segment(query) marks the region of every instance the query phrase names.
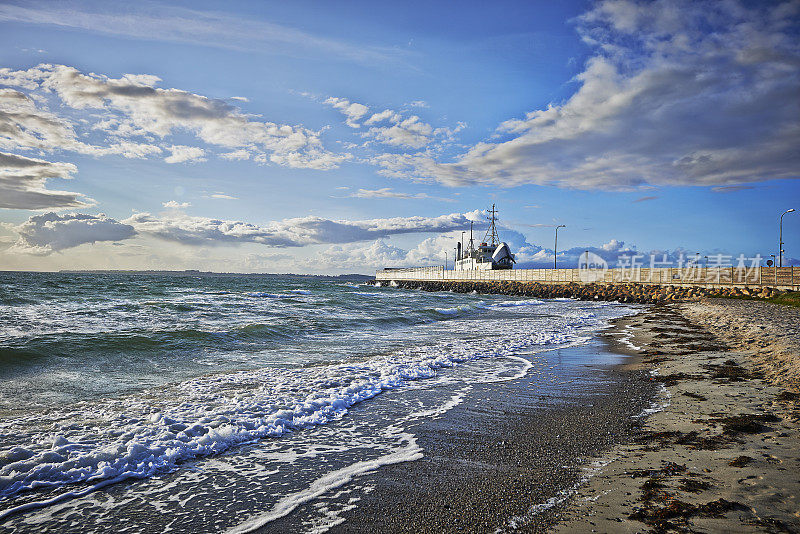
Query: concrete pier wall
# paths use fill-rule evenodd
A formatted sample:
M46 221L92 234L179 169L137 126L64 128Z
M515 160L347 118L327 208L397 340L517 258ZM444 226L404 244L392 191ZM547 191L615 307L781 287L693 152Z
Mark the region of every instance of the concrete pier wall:
M441 266L403 269L384 269L376 272L376 280L383 281L502 281L535 282L550 284L585 283L628 284L632 283L650 285L689 287L703 287L711 289L718 287L767 287L785 290L800 291L800 267L752 267L748 268L726 267L645 268L635 269L523 269L501 270L446 270Z

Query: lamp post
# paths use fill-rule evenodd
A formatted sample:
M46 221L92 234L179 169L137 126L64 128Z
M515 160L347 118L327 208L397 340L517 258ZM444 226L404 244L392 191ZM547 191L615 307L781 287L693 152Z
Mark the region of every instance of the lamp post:
M444 269L447 270L447 253L448 252L444 251L445 260L445 264Z
M779 267L782 267L783 245L782 236L782 220L784 215L788 213L794 212L796 210L793 208L785 211L780 217L780 222L779 227L780 225L779 238Z
M461 253L462 255L460 259L463 259L464 257L465 248L464 247L464 241L465 231L462 231L461 234Z
M554 254L554 269L557 269L557 241L558 229L564 227L566 227L566 225L557 225L555 229L555 233Z

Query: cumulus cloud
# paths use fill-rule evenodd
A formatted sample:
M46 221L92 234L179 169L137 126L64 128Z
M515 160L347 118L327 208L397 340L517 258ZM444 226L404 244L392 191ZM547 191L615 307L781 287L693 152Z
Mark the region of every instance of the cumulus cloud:
M800 98L800 42L796 39L798 2L758 3L669 0L642 2L631 0L605 0L578 19L578 29L583 39L597 51L577 77L578 89L567 101L529 112L525 117L506 121L499 128L500 141L479 142L453 162L443 162L429 154L388 154L373 160L385 175L417 179L434 179L452 186L492 183L507 186L529 183L574 188L634 189L647 185L728 185L782 178L796 178L800 162Z
M64 191L48 190L45 186L47 180L53 178L70 179L77 170L74 164L59 162L52 162L0 152L0 208L36 210L40 209L71 208L83 207L92 204L91 200L78 193Z
M239 149L234 151L220 154L221 158L229 160L246 160L250 159L251 155L247 150L243 149Z
M189 162L193 163L207 161L204 157L205 151L198 147L179 145L173 145L168 149L171 151L171 155L163 160L168 163L178 163Z
M170 200L162 205L173 209L160 216L139 212L124 220L118 221L105 215L67 214L62 216L52 213L34 216L21 225L11 228L20 236L13 249L17 252L44 254L98 241L119 241L139 235L146 235L191 246L235 245L245 243L253 243L276 247L299 247L318 244L338 244L373 240L401 234L432 233L468 228L470 220L478 220L481 212L454 213L437 217L402 217L353 221L324 219L319 217L292 218L261 225L238 221L189 216L178 210L190 204Z
M74 213L62 215L51 212L31 217L25 222L13 229L20 237L12 247L10 251L28 254L45 255L84 244L102 241L115 241L127 239L134 236L136 232L132 226L120 222L108 217L104 214L92 215Z
M403 217L354 221L340 220L336 221L313 216L276 221L263 226L241 221L224 220L176 214L158 217L141 211L121 222L131 225L140 233L189 245L214 245L248 243L256 243L276 247L299 247L308 245L330 243L349 243L387 237L392 235L429 232L433 233L469 227L470 217L477 218L477 213L464 214L454 213L437 217Z
M346 124L353 128L359 128L360 125L357 121L366 115L369 110L369 108L363 104L352 102L346 99L334 97L331 97L325 100L325 103L330 105L336 109L340 110L346 117Z
M174 200L170 200L170 201L162 203L163 206L170 209L184 209L189 207L192 205L188 202L179 202Z
M355 103L343 98L331 97L324 101L342 112L346 117L346 124L353 128L370 127L367 131L359 134L364 138L371 139L386 146L407 149L421 149L428 146L435 140L442 142L452 140L454 134L465 128L466 124L460 121L455 128L435 128L416 115L404 117L402 113L389 109L374 113L367 117L369 107L363 104ZM421 105L415 107L427 107Z
M317 253L314 259L315 264L329 268L353 268L361 271L391 267L411 267L443 265L446 252L451 269L455 245L461 240L461 231L453 231L424 239L416 246L406 250L392 245L381 238L369 243L350 243L342 245L333 245ZM636 247L616 238L602 244L576 247L558 251L558 266L562 268L575 268L587 250L604 259L610 267L630 266L633 257L638 267L650 267L651 256L655 267L685 265L688 259L694 259L696 255L679 248L672 250L654 250L646 252L639 252ZM501 239L509 244L516 257L516 269L553 268L554 250L541 245L530 243L522 233L508 228L499 228ZM476 241L482 237L481 232L476 232Z
M379 141L387 145L394 146L400 146L412 148L421 148L427 145L431 141L431 137L434 131L433 127L429 124L422 122L418 116L415 115L410 117L396 122L390 126L370 128L369 134Z
M12 149L69 150L92 155L122 154L127 157L146 157L159 154L166 149L173 153L166 160L173 162L196 160L202 157L201 148L169 144L157 145L171 135L180 133L194 135L201 143L234 151L225 153L242 156L241 150L247 149L258 162L318 169L331 169L347 158L348 154L332 154L323 148L318 132L303 127L256 120L224 100L216 99L174 88L164 89L157 87L160 78L146 74L128 74L118 78L83 73L70 66L42 64L26 70L0 69L0 84L6 88L0 95L0 146ZM74 126L68 118L45 111L35 104L35 99L46 99L53 95L57 96L64 111L86 110L91 112L83 120L89 121L89 129L106 137L100 144L90 144L78 138Z

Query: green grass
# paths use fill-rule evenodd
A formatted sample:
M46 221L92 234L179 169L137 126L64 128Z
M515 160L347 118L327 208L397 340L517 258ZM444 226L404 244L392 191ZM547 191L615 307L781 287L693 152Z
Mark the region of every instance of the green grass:
M709 297L716 298L722 298L742 300L752 300L769 302L781 305L796 307L800 307L800 292L787 292L776 296L768 298L763 298L751 296L746 296L742 295L738 296L713 295L709 295Z

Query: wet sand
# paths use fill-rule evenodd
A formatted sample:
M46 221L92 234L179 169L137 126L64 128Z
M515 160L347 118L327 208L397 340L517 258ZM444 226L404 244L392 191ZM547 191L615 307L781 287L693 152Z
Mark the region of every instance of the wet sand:
M556 520L558 509L563 506L575 487L599 467L591 460L616 444L632 440L638 433L639 420L635 417L650 406L657 387L646 371L621 369L606 365L590 365L585 370L585 379L571 387L560 388L558 395L544 394L535 374L513 381L476 386L463 403L439 417L407 429L416 434L425 456L416 461L384 467L360 479L359 484L365 488L354 507L341 515L343 521L329 532L493 532L499 529L543 532ZM608 361L608 345L598 341L586 346L562 349L558 357L575 361ZM273 522L264 532L279 532L291 523Z
M777 532L800 532L800 396L793 387L793 374L776 371L792 365L797 338L787 334L799 323L786 308L752 309L737 301L712 301L699 304L653 305L637 316L622 319L602 335L605 342L563 349L566 359L586 358L586 351L609 351L628 356L620 365L592 367L584 381L554 397L543 395L535 376L476 387L462 404L439 417L409 428L425 451L423 459L385 467L360 478L360 496L342 495L351 504L330 532ZM271 523L263 532L281 532L288 524Z

